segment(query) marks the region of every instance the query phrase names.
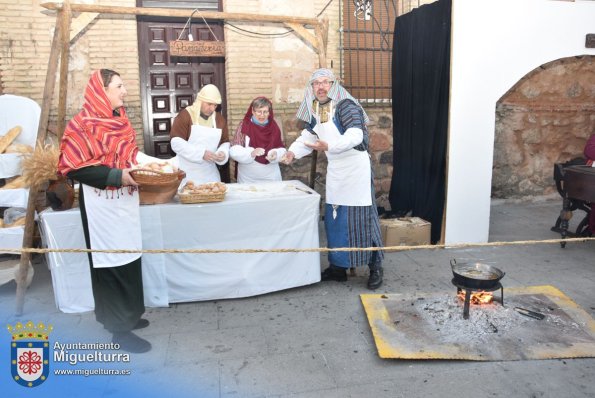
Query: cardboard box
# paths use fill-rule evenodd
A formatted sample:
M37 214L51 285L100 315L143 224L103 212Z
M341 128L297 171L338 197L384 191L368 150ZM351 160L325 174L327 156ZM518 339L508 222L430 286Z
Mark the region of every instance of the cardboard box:
M383 242L385 246L409 246L430 244L431 228L431 223L418 217L403 217L405 218L382 219L380 221Z

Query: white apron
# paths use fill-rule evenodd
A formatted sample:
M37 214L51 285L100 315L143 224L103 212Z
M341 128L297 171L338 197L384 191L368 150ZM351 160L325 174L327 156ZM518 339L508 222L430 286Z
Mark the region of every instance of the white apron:
M280 168L278 163L273 163L263 164L256 161L250 163L238 164L238 168L237 183L256 183L266 181L281 181L282 179Z
M371 168L370 159L367 151L358 151L353 148L338 154L326 153L328 161L326 180L326 203L335 205L352 206L368 206L372 205L371 190ZM336 142L342 136L332 119L327 122L321 124L318 119L314 130L322 141L326 141L330 145Z
M201 163L191 162L179 156L179 168L186 173L186 180L191 180L196 184L200 184L208 182L217 182L221 181L219 172L215 163L204 161ZM207 127L196 124L192 125L190 136L188 142L190 145L203 147L215 153L217 150L219 142L221 138L222 130L216 127L215 118L213 116L213 127Z
M112 250L119 249L138 250L142 249L142 240L140 219L139 190L135 190L130 194L127 187L115 190L100 190L81 183L83 191L88 223L91 249ZM127 264L139 258L142 253L102 253L92 252L93 268L115 267Z

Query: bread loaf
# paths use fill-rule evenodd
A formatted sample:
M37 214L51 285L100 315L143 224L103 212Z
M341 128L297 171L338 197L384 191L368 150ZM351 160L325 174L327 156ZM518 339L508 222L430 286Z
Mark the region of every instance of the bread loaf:
M23 216L14 221L13 223L4 225L4 228L8 228L25 225L26 219L26 218L27 217Z
M11 129L5 135L0 138L0 154L4 152L16 138L21 132L22 130L21 126L16 126Z
M30 145L15 143L17 144L12 144L5 149L4 153L22 153L24 154L29 153L33 153L33 149Z
M0 189L12 189L23 188L27 187L27 184L25 179L21 176L18 177L14 179L9 182L8 182L3 186Z

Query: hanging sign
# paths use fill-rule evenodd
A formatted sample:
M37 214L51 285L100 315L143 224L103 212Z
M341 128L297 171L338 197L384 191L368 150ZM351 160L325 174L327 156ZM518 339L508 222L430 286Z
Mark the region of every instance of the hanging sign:
M169 43L170 56L179 56L190 57L194 56L199 57L225 57L225 43L221 41L198 41L176 40Z

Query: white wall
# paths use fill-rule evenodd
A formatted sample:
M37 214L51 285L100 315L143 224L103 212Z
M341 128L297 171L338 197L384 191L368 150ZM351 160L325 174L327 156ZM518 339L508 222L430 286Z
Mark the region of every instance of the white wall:
M549 0L453 0L452 19L450 110L449 124L448 177L445 240L447 244L470 242L488 242L496 101L525 75L545 63L569 56L588 54L595 54L595 49L585 49L585 37L587 33L595 33L595 1L581 1L573 2Z

